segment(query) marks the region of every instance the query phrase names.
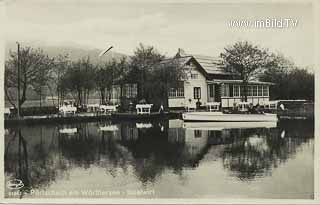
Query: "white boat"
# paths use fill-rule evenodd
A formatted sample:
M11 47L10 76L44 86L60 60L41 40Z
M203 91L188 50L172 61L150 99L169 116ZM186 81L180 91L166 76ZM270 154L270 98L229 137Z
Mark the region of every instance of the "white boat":
M227 114L220 112L187 112L182 114L182 117L184 121L203 121L210 122L208 121L217 122L277 122L278 119L276 114L265 113L263 114Z
M219 122L184 122L183 124L183 128L193 130L206 130L219 131L225 129L241 129L260 128L273 128L277 127L277 122L275 121L269 121L267 122Z

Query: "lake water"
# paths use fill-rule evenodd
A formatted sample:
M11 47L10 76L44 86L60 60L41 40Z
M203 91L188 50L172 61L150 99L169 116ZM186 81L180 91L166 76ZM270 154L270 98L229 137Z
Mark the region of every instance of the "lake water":
M5 171L6 187L5 196L9 198L48 198L52 197L73 198L85 197L104 198L307 198L313 198L314 184L314 129L313 122L303 121L287 121L276 124L264 123L217 123L184 123L181 120L138 122L123 122L119 123L101 122L61 125L46 125L5 128ZM16 187L8 186L13 183L23 185Z

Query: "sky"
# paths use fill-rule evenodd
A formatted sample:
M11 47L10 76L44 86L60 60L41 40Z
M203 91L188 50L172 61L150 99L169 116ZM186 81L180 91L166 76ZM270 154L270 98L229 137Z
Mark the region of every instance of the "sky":
M315 27L314 10L313 4L307 1L291 3L277 3L231 2L225 3L214 1L183 1L179 0L151 1L138 0L134 1L118 0L119 1L85 0L8 0L5 4L6 26L5 36L7 41L36 42L41 45L67 46L74 45L90 49L95 48L103 49L112 45L114 51L131 55L139 43L154 46L158 51L167 56L173 56L180 47L188 53L218 56L227 47L238 41L248 41L262 48L266 48L273 52L279 52L291 59L299 66L314 66L315 37L314 32ZM275 19L280 20L285 18L290 18L297 21L297 25L286 28L262 28L234 27L228 25L231 20L247 20L251 22L255 20Z

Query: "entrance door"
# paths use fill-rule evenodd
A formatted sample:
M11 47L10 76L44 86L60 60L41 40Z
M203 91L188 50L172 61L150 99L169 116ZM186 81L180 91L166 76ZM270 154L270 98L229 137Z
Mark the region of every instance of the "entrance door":
M215 93L214 84L208 84L208 90L207 88L208 92L208 102L214 102Z

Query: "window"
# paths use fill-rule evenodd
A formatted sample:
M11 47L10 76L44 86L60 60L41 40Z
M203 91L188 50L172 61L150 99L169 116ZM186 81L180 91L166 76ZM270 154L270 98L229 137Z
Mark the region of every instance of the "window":
M262 96L263 92L262 94L262 86L257 86L258 88L258 96Z
M180 87L178 88L177 89L177 97L184 97L184 87Z
M194 87L194 99L200 99L201 97L201 88L199 87Z
M252 96L252 86L248 86L247 89L247 96Z
M239 91L240 91L239 85L234 85L233 88L233 96L235 97L239 97L240 95Z
M244 86L242 84L240 87L240 95L239 93L240 96L244 95Z
M257 96L257 86L252 86L252 96Z
M222 84L221 88L222 92L222 94L221 92L222 97L229 97L229 85L227 84Z
M198 79L198 74L191 74L191 79Z
M183 98L184 96L184 82L179 82L177 87L175 88L170 88L168 93L168 97L171 98Z
M208 86L209 92L209 98L214 98L214 85L213 84L209 84Z
M229 93L230 97L233 97L233 84L230 84L229 87Z
M202 134L201 130L194 130L194 134L195 138L201 138Z
M269 91L268 86L263 86L263 96L267 97L268 95L269 97Z
M129 98L133 98L137 97L137 84L124 84L123 89L123 97Z

